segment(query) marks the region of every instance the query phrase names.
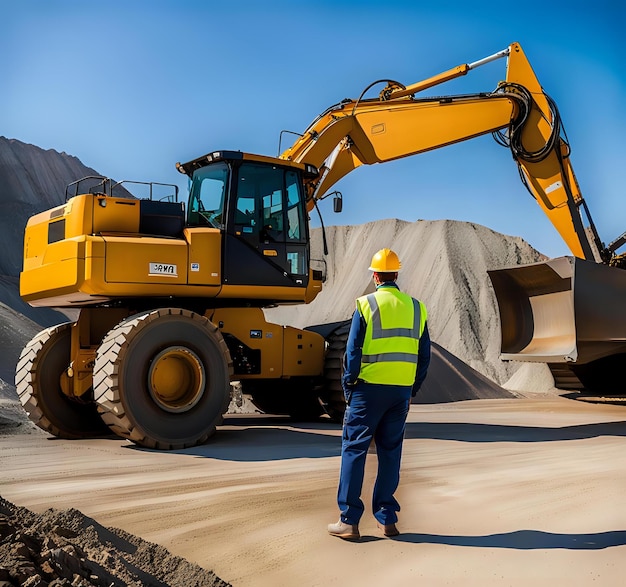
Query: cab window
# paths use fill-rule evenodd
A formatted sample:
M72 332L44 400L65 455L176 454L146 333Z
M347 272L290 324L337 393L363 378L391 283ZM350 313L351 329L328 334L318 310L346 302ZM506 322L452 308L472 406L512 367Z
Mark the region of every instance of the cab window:
M287 215L287 239L291 241L304 241L304 224L303 220L304 206L301 197L301 191L297 174L293 172L286 172Z
M190 193L190 200L188 210L188 225L207 225L221 230L224 226L224 208L229 170L226 163L218 163L201 168L194 172Z

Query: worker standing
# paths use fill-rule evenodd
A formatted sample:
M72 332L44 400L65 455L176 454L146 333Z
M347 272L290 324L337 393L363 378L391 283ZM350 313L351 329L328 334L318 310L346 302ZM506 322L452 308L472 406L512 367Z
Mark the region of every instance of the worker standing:
M345 354L342 381L346 402L343 430L341 467L337 498L340 514L339 522L327 526L331 535L350 540L360 539L359 523L364 511L361 495L367 453L371 442L375 442L378 461L378 467L372 502L374 518L385 536L395 536L399 534L396 524L400 507L394 495L399 483L402 446L411 397L416 394L425 378L430 360L430 341L427 325L427 311L422 303L399 290L396 281L401 265L397 253L385 247L374 255L370 267L376 287L375 293L357 298Z

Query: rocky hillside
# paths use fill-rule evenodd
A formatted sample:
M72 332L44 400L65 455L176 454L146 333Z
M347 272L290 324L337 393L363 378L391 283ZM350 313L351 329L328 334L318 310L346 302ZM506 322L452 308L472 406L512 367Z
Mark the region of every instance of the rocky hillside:
M85 176L100 175L94 170L84 165L75 157L52 150L44 150L36 146L0 136L0 227L0 249L3 253L0 257L0 302L42 325L52 325L63 319L57 312L42 308L33 308L20 300L19 293L19 273L22 267L23 249L23 232L29 217L44 210L60 205L65 201L65 188L70 183Z
M85 176L99 175L96 171L84 165L75 157L52 150L44 150L36 146L0 136L0 221L3 227L2 234L2 246L3 254L0 258L0 275L17 277L22 267L22 250L23 230L29 217L34 214L61 204L65 201L65 188L70 183Z
M67 319L63 314L46 308L34 308L22 301L19 295L19 273L22 267L23 247L23 232L29 217L44 210L60 205L65 201L66 185L82 177L99 174L94 170L84 165L75 157L52 150L44 150L36 146L0 136L0 249L2 253L0 257L0 345L3 350L0 361L0 379L8 384L9 392L14 376L15 364L24 345L43 327L59 323ZM0 398L4 395L0 389Z

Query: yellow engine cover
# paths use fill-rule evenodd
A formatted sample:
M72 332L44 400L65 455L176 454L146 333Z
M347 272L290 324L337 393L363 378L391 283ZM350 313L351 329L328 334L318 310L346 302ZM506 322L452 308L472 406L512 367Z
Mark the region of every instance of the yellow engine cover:
M116 298L143 296L170 296L215 297L221 289L221 258L222 236L219 230L212 228L186 228L181 238L155 237L138 234L140 225L139 200L90 195L75 196L64 205L34 216L29 221L25 230L23 270L20 275L20 293L24 300L35 306L82 306Z

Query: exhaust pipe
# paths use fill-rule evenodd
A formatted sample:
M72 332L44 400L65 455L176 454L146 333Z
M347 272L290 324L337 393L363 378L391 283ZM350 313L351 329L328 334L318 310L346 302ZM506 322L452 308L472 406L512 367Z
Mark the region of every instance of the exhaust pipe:
M549 364L558 388L560 378L570 378L566 387L591 391L609 387L626 393L626 385L623 377L626 364L626 271L573 257L560 257L543 262L488 272L496 295L501 325L501 360L545 362ZM579 384L572 383L572 374L579 380Z

